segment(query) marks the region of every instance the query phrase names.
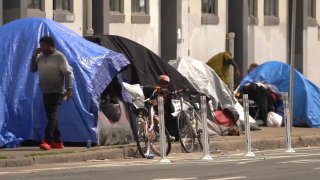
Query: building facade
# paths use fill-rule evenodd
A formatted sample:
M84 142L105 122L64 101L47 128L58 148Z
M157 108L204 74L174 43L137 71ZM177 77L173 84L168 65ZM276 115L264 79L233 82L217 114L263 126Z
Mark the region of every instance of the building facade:
M248 65L254 62L260 64L272 60L280 61L285 63L289 62L291 42L291 26L292 0L286 0L0 0L0 25L7 23L15 19L26 17L45 17L59 22L72 29L80 35L87 36L94 34L109 34L122 36L135 41L145 46L166 60L176 59L182 57L191 57L205 62L214 55L222 51L234 49L234 56L239 65L243 75L247 72ZM318 22L320 18L320 3L315 0L297 0L296 32L295 63L298 70L302 72L313 82L320 86L320 72L317 68L320 64L320 27ZM227 34L231 32L235 33L234 47L227 42Z

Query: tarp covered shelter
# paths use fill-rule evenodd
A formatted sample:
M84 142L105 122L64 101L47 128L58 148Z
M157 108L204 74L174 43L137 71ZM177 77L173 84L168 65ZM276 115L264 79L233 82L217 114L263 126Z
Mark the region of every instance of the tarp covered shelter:
M314 128L320 128L320 88L308 80L306 77L296 70L295 69L294 78L294 101L293 103L294 125L302 126L306 126ZM241 81L240 86L243 86L248 83L257 82L261 82L263 81L274 85L278 87L281 92L289 92L290 84L290 65L280 62L272 61L261 65L255 69L247 76Z
M153 85L157 83L160 75L164 74L169 75L174 89L176 90L184 88L184 89L188 89L193 92L197 92L196 91L187 79L183 76L175 69L172 67L164 60L150 50L134 41L128 39L123 37L111 35L106 35L93 38L90 38L90 40L95 41L105 47L116 52L124 54L130 62L130 65L125 69L121 73L124 81L130 84L139 84L143 86L146 85Z
M130 63L123 55L104 48L88 41L64 26L51 20L38 18L28 18L17 20L0 27L0 83L1 91L0 112L0 146L3 141L1 138L5 137L5 131L13 133L16 137L20 137L26 140L42 140L44 129L47 121L42 103L42 94L39 87L39 76L37 73L33 74L29 71L29 66L33 52L39 45L39 41L42 36L48 35L52 37L56 44L56 48L65 54L74 73L73 88L73 95L72 100L63 103L59 113L59 127L62 133L63 140L69 142L86 142L90 139L93 143L97 141L97 134L96 130L98 111L98 104L97 99L112 80L124 68Z

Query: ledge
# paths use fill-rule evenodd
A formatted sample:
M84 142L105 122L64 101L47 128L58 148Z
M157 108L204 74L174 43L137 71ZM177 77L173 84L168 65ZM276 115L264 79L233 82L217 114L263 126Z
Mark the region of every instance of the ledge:
M46 17L46 13L43 11L39 9L28 9L27 12L27 16L30 17L40 17L45 18Z
M259 19L258 18L253 16L249 16L248 19L248 24L251 25L259 25Z
M218 25L219 23L219 16L215 15L216 14L206 13L202 13L201 22L202 25Z
M131 18L131 23L134 24L150 24L151 19L150 15L143 13L132 13Z
M124 23L125 21L125 15L119 12L111 11L109 13L109 23Z
M316 18L311 17L307 17L307 21L308 27L317 27L318 26L318 22Z
M280 23L280 18L275 16L264 16L264 25L267 26L278 26Z
M53 13L53 20L57 21L58 22L74 22L75 18L75 17L74 13L73 13L69 11L55 10Z

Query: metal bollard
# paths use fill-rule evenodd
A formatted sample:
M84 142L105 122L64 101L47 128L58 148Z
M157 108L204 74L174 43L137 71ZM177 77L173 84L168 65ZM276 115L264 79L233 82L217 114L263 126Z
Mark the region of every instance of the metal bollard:
M160 144L161 160L160 159L159 163L168 163L172 162L170 160L166 158L166 145L165 140L166 142L165 127L164 110L164 100L162 96L159 96L157 100L158 102L158 114L160 123L160 127L159 131L160 135Z
M203 132L202 136L203 144L203 151L204 157L203 155L202 160L210 160L214 159L209 155L209 145L208 141L209 139L208 135L207 120L207 111L206 96L201 96L201 117L203 124Z
M296 152L292 149L291 132L292 126L290 114L288 104L288 93L286 92L283 97L284 113L284 118L286 134L285 138L286 140L286 148L285 152L288 153L292 153Z
M251 145L251 133L250 128L249 111L249 104L248 95L246 94L244 94L243 97L244 114L244 125L245 129L246 145L246 151L245 156L249 157L253 157L256 155L252 152Z

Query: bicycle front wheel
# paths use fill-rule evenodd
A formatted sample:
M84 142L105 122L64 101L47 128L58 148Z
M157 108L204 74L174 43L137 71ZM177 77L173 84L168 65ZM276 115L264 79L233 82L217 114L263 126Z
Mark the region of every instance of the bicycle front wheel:
M194 138L197 138L198 142L198 146L200 149L201 150L203 149L202 134L203 134L202 131L203 133L202 121L200 115L194 110L188 110L185 112L189 115L188 116L192 118L192 122L194 123L191 123L195 125L192 126L193 134Z
M181 145L184 151L188 153L189 153L193 152L194 146L194 142L193 129L191 125L191 121L190 117L186 112L182 111L178 116L177 118L177 122L180 139Z

